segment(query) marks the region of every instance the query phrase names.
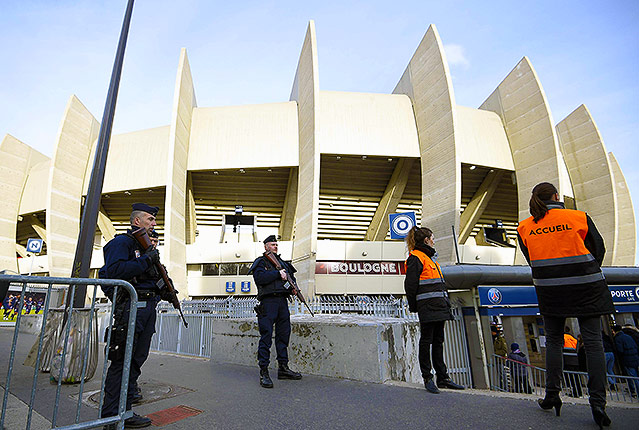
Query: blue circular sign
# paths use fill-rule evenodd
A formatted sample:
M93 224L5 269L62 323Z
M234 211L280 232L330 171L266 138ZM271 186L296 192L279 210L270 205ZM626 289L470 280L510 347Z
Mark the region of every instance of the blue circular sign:
M415 224L412 218L407 214L399 214L392 222L391 227L392 231L396 234L402 236L406 236L411 229L412 229Z
M502 294L499 289L495 288L492 288L488 290L487 294L488 300L492 303L496 305L501 303L502 299Z

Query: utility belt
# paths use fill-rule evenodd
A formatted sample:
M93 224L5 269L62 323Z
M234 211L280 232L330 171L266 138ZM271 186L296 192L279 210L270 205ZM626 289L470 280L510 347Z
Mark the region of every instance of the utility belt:
M289 297L290 293L286 292L275 292L277 293L272 293L264 296L261 298L278 297L283 297L285 298Z
M146 300L155 299L153 298L159 297L159 293L154 290L135 290L137 291L138 299L139 301Z

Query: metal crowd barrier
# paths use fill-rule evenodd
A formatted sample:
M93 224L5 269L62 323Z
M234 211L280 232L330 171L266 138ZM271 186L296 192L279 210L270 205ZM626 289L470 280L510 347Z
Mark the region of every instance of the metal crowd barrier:
M493 354L489 369L491 390L524 394L534 394L540 397L545 396L546 373L545 369L516 361ZM608 374L607 395L608 400L626 403L636 403L639 390L639 377L633 377ZM587 382L588 376L586 372L582 372L563 370L563 387L562 394L569 397L578 398L587 398Z
M18 342L26 292L34 287L46 294L41 327L37 342L32 349L34 370L31 382L31 390L25 429L30 430L32 422L32 416L38 388L38 375L46 359L58 362L57 384L51 420L51 429L68 430L77 430L94 428L109 424L116 424L119 430L124 429L124 420L132 415L132 411L125 411L137 307L137 294L134 288L127 282L119 280L102 280L94 279L0 275L0 282L8 282L14 285L21 285L21 294L8 365L0 421L0 428L4 428L8 402L15 367L16 347ZM80 417L85 383L92 376L87 374L92 339L97 346L97 340L96 295L98 286L114 286L114 298L120 290L124 290L130 299L128 325L121 385L118 415L106 418L99 417L104 399L104 386L108 362L105 358L101 378L98 418L81 421ZM77 286L94 286L90 308L58 310L58 316L66 315L66 318L49 319L49 315L55 315L57 310L50 308L50 301L54 287L67 287L67 303L73 303ZM78 379L79 391L73 424L58 425L62 381L78 370L80 374ZM79 329L76 321L80 319L80 311L88 311L88 328ZM112 327L115 305L111 303L107 326ZM82 357L73 357L74 348L80 346ZM106 349L110 345L112 329L106 340ZM71 328L75 323L73 337L70 341ZM39 405L47 399L39 398ZM67 322L62 326L63 319Z
M152 339L151 350L176 353L186 355L211 358L212 352L212 329L215 320L226 319L255 318L254 306L258 303L256 297L229 297L221 299L196 300L182 301L181 305L185 318L189 324L188 330L184 329L179 316L169 303L163 302L158 305L158 317L156 321L156 335ZM307 302L315 314L360 314L388 318L395 318L413 321L419 320L417 314L408 312L408 304L405 298L399 299L392 296L319 296ZM452 311L454 319L445 325L444 355L451 375L459 383L467 387L472 386L472 379L467 341L461 309L456 307ZM297 299L288 305L291 315L306 314L306 309Z

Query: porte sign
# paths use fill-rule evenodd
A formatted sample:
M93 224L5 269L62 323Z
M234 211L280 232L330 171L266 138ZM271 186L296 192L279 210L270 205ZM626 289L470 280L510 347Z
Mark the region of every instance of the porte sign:
M27 242L27 252L36 254L41 252L42 250L43 239L35 238L29 238Z

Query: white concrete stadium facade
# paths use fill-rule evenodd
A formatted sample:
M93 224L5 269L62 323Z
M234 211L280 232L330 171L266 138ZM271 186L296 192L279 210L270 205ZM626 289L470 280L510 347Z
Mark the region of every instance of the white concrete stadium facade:
M113 136L110 146L92 268L102 266L101 245L126 228L131 202L142 201L160 206L158 231L162 234L162 258L182 295L196 297L255 293L254 287L243 293L238 286L252 279L245 274L247 264L262 252L261 240L269 234L281 234L281 252L297 266L299 282L307 294L402 294L402 274L379 264L402 262L405 256L404 244L388 240L388 213L415 210L418 221L434 230L441 263L456 261L453 226L459 237L460 261L499 264L523 263L523 258L515 249L478 245L480 228L500 218L512 242L517 221L527 217L530 191L541 180L554 183L569 203L591 215L606 241L607 253L604 265L634 266L636 239L635 219L630 194L621 170L612 153L608 153L589 110L583 105L555 125L543 89L529 60L525 56L477 109L457 105L445 53L435 26L429 27L392 94L349 93L320 90L315 26L311 20L308 27L289 101L259 105L198 108L186 50L180 53L171 120L167 126ZM89 182L99 123L74 95L64 111L52 159L7 134L0 146L0 191L3 203L0 207L0 269L69 276L79 229L81 206ZM256 215L257 234L246 237L230 236L221 244L222 214L232 214L235 205L244 205L244 213ZM42 237L46 243L46 255L27 257L25 244L27 237ZM238 282L236 291L226 289L231 282Z

